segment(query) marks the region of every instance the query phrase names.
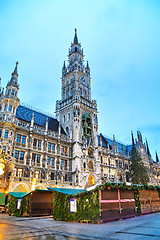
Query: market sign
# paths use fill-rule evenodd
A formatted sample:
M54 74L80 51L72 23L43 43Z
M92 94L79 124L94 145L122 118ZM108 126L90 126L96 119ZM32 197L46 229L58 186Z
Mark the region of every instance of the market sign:
M76 212L77 210L76 198L72 198L71 200L70 198L70 212Z

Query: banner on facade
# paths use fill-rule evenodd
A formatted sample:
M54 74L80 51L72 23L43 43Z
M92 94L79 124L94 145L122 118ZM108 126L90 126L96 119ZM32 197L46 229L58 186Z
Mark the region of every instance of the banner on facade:
M70 198L70 212L76 212L77 211L76 198L72 198L71 200Z
M18 199L17 205L17 209L20 209L21 201L21 199Z

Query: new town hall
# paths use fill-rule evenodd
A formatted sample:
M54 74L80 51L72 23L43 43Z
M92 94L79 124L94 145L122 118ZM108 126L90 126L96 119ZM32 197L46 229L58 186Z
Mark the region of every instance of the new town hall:
M70 47L68 57L68 65L64 64L62 70L62 76L61 99L56 102L56 119L50 116L32 108L27 107L20 103L18 96L19 89L17 63L10 80L7 85L5 90L1 91L0 139L0 149L10 156L14 163L14 167L4 188L10 191L19 191L28 192L36 188L43 189L50 187L84 188L107 181L113 181L118 182L125 181L130 182L129 165L129 159L132 145L124 145L116 141L115 136L112 140L107 138L102 134L98 134L97 102L91 98L91 87L90 68L88 62L84 66L84 56L82 47L78 40L76 29L73 42ZM140 153L144 162L148 169L150 178L150 183L159 185L160 181L160 170L158 157L156 154L156 162L154 162L149 151L148 143L143 143L141 133L137 132L136 146ZM2 178L0 184L2 192Z

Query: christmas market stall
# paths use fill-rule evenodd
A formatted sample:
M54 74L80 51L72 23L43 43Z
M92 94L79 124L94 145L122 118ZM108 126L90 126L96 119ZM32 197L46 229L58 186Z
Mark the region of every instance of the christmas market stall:
M141 208L141 213L144 214L155 212L159 212L160 210L160 204L159 191L155 189L153 188L155 187L149 187L152 189L144 189L139 191L139 197Z
M53 210L53 201L52 192L48 190L37 189L28 193L20 192L9 192L9 208L8 210L11 215L20 217L21 216L32 216L30 217L37 216L44 216L51 215Z
M151 198L150 203L152 211L160 211L159 188L158 186L138 185L122 183L107 182L98 186L94 186L88 189L75 189L53 188L49 188L49 190L53 191L53 220L61 220L83 222L96 222L100 223L104 222L132 217L140 215L144 213L143 206L143 201L140 199L143 191L143 195L149 189Z

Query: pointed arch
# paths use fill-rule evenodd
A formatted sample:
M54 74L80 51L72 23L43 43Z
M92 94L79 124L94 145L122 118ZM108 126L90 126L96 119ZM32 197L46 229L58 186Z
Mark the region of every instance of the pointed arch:
M29 192L30 192L30 191L29 187L25 184L24 183L20 183L15 186L14 187L12 190L14 192L27 192L25 193Z

